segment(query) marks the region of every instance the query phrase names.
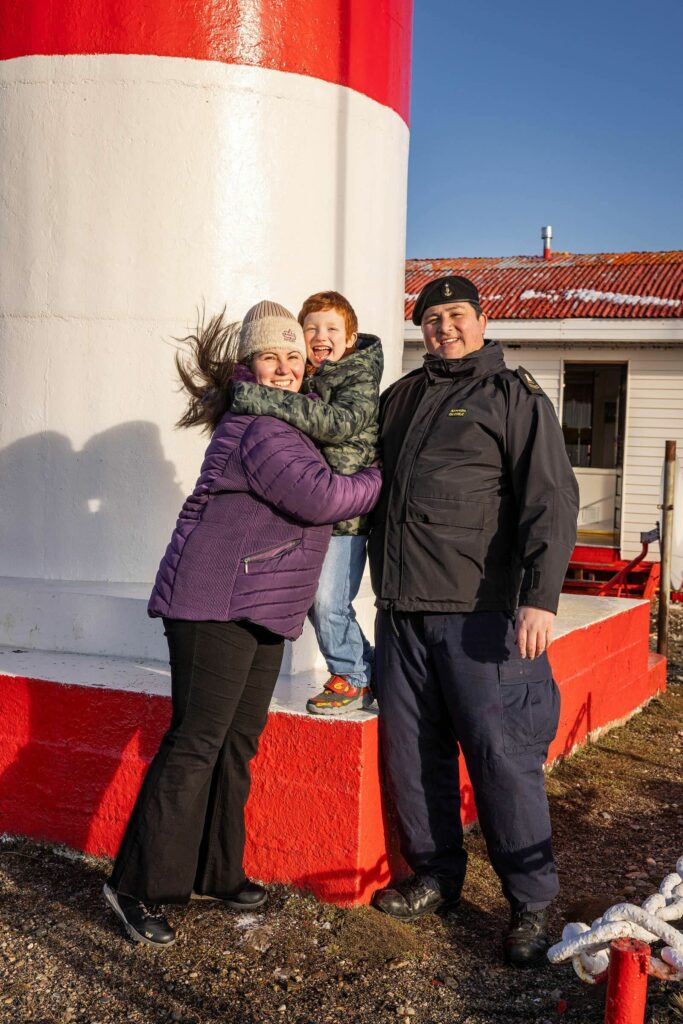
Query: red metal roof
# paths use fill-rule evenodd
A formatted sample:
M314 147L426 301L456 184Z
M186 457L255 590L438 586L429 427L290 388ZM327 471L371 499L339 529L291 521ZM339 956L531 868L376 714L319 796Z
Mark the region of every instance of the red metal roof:
M492 319L629 318L683 318L683 251L677 251L585 254L553 253L547 260L540 256L486 257L442 259L410 259L406 261L405 319L410 321L416 296L425 283L434 278L450 274L467 276L478 286L484 309Z

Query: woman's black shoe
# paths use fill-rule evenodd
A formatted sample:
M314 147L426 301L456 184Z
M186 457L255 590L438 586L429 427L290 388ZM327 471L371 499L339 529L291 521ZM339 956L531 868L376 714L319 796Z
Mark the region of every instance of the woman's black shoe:
M106 883L103 888L104 898L123 923L129 937L135 941L158 947L166 947L172 945L175 941L175 932L163 914L153 905L148 906L138 899L115 891Z
M266 888L257 883L247 879L236 892L227 897L218 897L194 892L191 898L218 902L236 911L248 911L257 909L264 905L268 898L268 893Z
M412 921L425 914L454 907L459 901L459 893L441 886L438 880L425 876L413 875L404 881L375 892L371 903L379 910L403 921Z

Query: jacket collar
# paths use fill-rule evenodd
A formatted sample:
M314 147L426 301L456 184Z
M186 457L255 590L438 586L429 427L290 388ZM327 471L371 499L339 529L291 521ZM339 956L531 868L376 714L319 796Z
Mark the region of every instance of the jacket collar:
M459 359L446 359L426 353L424 357L424 370L429 382L436 383L451 380L464 381L486 377L505 369L502 347L497 341L486 341L483 347Z
M359 333L356 344L356 350L338 361L327 360L309 376L323 377L327 378L338 373L341 377L346 374L349 368L360 365L375 377L378 383L381 377L383 366L383 356L381 344L379 337L369 334Z

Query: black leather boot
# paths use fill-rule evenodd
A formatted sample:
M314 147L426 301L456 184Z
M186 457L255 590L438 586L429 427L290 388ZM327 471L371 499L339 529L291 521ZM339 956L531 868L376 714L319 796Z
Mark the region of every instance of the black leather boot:
M413 875L404 881L376 891L373 896L372 903L375 908L396 918L405 921L411 921L425 914L434 912L441 908L450 909L459 902L459 894L454 887L450 887L430 876Z
M504 938L504 956L506 963L516 967L530 967L543 960L549 947L548 932L548 910L533 911L513 909L510 924Z

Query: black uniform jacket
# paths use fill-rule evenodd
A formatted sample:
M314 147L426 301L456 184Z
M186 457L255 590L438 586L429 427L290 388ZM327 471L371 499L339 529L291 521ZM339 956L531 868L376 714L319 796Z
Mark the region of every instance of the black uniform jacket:
M383 393L380 402L380 438L382 447L384 486L373 520L368 550L372 581L379 607L407 611L467 612L477 610L500 610L512 613L518 603L556 612L566 567L576 539L579 488L565 451L563 436L551 402L528 373L506 369L499 343L486 341L484 347L460 359L447 360L427 355L423 367L400 379Z

